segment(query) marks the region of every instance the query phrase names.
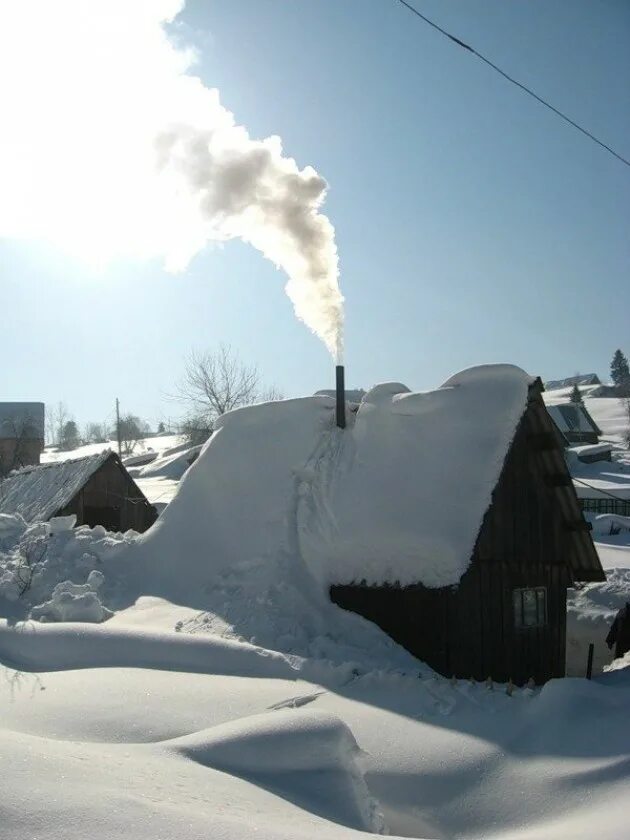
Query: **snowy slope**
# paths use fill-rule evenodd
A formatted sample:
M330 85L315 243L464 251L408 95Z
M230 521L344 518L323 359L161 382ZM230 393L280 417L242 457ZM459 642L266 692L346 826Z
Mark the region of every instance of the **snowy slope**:
M410 395L400 387L374 389L345 433L333 428L334 401L325 396L259 406L228 415L181 483L180 491L153 528L141 537L107 535L103 529L68 529L70 522L28 526L16 517L0 517L0 611L13 620L0 620L0 814L3 837L13 840L85 840L86 836L148 840L329 838L337 840L375 836L382 831L415 838L563 838L616 840L627 835L630 776L630 670L616 670L592 680L553 680L541 690L443 680L370 623L331 604L323 588L331 569L315 548L312 534L328 535L333 526L360 551L367 533L392 533L401 499L391 509L371 480L388 457L410 482L397 450L410 453L412 430L421 421L435 430L424 476L434 479L444 460L444 418L483 410L466 392L469 384L494 416L498 414L484 369L458 377L431 394ZM528 378L510 369L499 371L500 427L482 426L481 452L455 448L447 472L454 496L449 515L456 518L463 488L490 489L523 405ZM578 647L604 630L605 617L630 590L630 570L615 565L606 584L588 584L570 595L569 613L577 619ZM605 549L628 557L626 522L596 520L595 535ZM74 623L17 621L42 605L53 619L55 606L69 607ZM97 601L117 613L105 623L76 622ZM476 525L471 518L465 534L455 528L447 546L463 546ZM403 542L436 511L414 506L419 522L403 535ZM461 571L449 558L443 543L441 558L451 575ZM478 457L491 462L486 472L472 471ZM393 573L388 557L377 569L380 576ZM357 511L344 509L344 493L357 503ZM66 581L89 590L56 589ZM20 596L25 574L30 585Z
M393 834L422 838L622 838L627 826L630 676L619 671L587 684L584 680L553 681L541 690L518 689L509 697L502 688L464 682L456 684L427 674L376 671L359 676L320 664L316 678L294 669L292 661L240 643L157 630L181 613L164 603L150 602L141 610L117 617L115 626L41 626L26 634L21 627L0 626L0 703L4 711L0 739L2 834L12 840L84 840L86 824L94 837L191 840L209 836L230 840L328 837L340 840L369 836L386 828Z

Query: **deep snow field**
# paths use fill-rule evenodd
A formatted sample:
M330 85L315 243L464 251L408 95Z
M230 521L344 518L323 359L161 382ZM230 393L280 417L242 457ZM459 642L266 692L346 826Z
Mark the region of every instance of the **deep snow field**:
M337 608L325 596L325 583L314 572L313 534L329 535L329 502L359 461L362 439L373 449L375 440L357 426L340 433L332 427L333 401L322 397L231 413L186 473L170 505L147 535L113 535L100 528L72 528L72 520L27 526L16 517L0 517L0 648L0 825L7 840L84 840L88 837L163 840L330 837L336 839L384 834L421 838L622 838L628 836L630 780L630 668L622 660L589 682L578 677L551 681L541 689L449 680L435 674L366 620ZM588 641L601 642L614 613L630 592L630 521L594 518L594 534L609 580L573 591L569 606L569 637L574 639L575 673L582 673ZM437 405L431 397L407 401L409 417ZM285 418L299 419L300 434L288 435ZM251 472L252 452L263 450L258 471ZM344 476L335 475L331 458L343 466ZM365 418L374 425L377 406ZM597 650L600 669L607 658Z

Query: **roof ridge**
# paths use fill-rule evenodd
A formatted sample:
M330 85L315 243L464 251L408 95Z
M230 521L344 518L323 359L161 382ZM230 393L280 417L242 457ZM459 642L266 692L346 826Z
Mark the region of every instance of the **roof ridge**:
M74 464L103 457L105 455L115 454L113 449L109 448L97 453L66 459L25 466L10 472L4 479L19 475L23 475L37 470L58 467L68 464Z

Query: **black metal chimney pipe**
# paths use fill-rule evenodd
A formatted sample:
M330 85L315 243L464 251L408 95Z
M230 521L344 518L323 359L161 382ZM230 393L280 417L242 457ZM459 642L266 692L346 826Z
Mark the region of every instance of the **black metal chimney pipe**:
M342 429L346 427L345 400L344 365L336 365L336 426Z

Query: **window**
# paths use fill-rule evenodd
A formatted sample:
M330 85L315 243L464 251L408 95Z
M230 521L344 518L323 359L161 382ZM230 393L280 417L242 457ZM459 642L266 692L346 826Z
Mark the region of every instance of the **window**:
M517 629L523 629L541 627L547 625L546 592L546 587L531 588L515 589L513 592L514 624Z

